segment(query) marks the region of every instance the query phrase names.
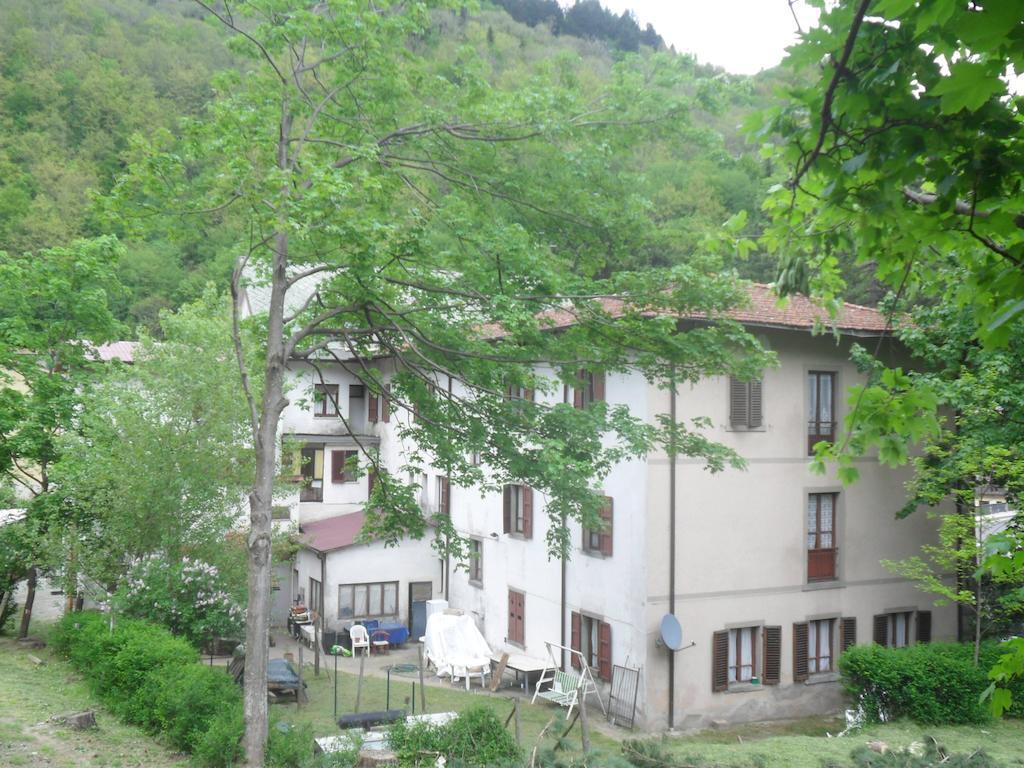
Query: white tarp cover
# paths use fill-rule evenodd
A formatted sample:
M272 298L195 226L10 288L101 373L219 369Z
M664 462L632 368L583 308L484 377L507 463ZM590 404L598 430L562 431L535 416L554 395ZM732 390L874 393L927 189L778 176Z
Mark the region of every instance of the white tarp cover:
M448 676L463 677L467 670L482 667L489 668L492 653L486 641L477 628L471 617L464 615L433 614L427 620L424 646L428 661L434 665L438 676Z

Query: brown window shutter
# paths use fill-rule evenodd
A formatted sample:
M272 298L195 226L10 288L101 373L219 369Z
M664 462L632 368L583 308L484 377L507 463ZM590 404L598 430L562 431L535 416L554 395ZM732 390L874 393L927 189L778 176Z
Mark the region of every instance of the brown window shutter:
M801 682L808 679L808 624L805 622L793 623L793 678L794 682Z
M331 478L333 483L342 483L346 482L345 470L349 452L342 450L333 450L331 453Z
M840 654L856 644L856 617L844 617L840 619L840 627L839 650Z
M728 630L713 632L712 649L712 692L724 691L728 689L728 666L729 634Z
M581 615L577 612L571 612L571 631L570 646L572 650L577 651L581 650ZM579 657L575 654L571 654L571 664L573 668L577 669L581 668Z
M503 532L507 534L512 532L512 516L511 499L512 489L510 485L505 485L503 491Z
M535 399L535 390L531 388L526 388L524 391L524 395L523 399L532 403Z
M765 626L763 631L764 641L762 682L766 685L775 685L779 684L781 676L781 626Z
M603 555L607 556L611 556L613 552L613 515L614 509L612 497L604 496L605 503L601 514L602 518L605 523L605 527L600 536L600 550Z
M508 612L507 633L509 641L515 641L517 637L516 631L517 629L517 615L516 611L517 605L517 593L509 589L508 596Z
M749 382L749 403L748 426L752 428L760 427L762 424L762 384L761 380L757 380Z
M368 420L370 423L374 423L378 422L379 399L377 394L370 392L368 395Z
M735 377L730 377L729 401L730 403L730 424L735 427L744 427L748 425L749 415L748 384Z
M517 622L518 638L520 643L525 644L525 593L517 593Z
M873 633L872 638L873 642L884 647L888 644L888 617L885 613L873 616Z
M916 617L916 641L919 643L927 643L931 642L932 611L918 611Z
M386 423L390 422L391 412L390 384L384 386L384 390L381 399L381 420Z
M372 497L374 489L376 484L377 478L377 471L370 471L368 474L368 499Z
M441 491L440 508L442 513L447 516L450 516L451 512L450 499L450 478L446 476L441 478Z
M598 625L598 676L601 680L610 681L612 674L612 667L611 658L612 654L611 635L611 629L610 624L601 621Z
M573 389L573 404L575 408L580 409L583 407L584 399L585 371L581 370L577 372L576 381L576 385Z
M593 401L605 401L605 374L602 372L596 372L592 374L593 390Z
M523 535L527 538L532 538L533 532L533 493L531 487L523 485L521 491L522 495L523 515Z

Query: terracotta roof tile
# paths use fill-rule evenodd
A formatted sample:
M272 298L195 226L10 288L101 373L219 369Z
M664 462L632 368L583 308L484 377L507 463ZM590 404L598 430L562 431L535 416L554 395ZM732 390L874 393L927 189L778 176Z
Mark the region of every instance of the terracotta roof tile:
M363 511L328 518L303 524L300 529L301 540L308 546L320 552L327 552L352 545L360 532L363 524L365 515Z

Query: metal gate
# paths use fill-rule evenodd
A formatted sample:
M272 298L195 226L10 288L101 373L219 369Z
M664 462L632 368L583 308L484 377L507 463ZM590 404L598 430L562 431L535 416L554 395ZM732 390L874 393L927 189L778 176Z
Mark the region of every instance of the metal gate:
M610 723L632 729L635 722L640 670L631 668L614 665L612 672L611 690L607 717Z

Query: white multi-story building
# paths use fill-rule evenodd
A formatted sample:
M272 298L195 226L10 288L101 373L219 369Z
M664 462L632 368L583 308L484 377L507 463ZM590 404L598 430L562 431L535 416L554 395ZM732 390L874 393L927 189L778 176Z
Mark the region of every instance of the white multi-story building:
M372 477L346 474L345 463L365 449L379 450L381 463L396 475L404 465L404 446L395 428L410 415L375 396L339 366L292 364L291 404L284 415L282 440L302 453L299 485L281 512L298 524L308 542L288 579L291 594L320 610L329 629L372 617L408 624L415 637L422 628L423 601L439 595L474 618L491 647L544 659L548 641L580 649L599 681L610 681L617 666L641 670L636 703L638 721L650 728L697 726L716 719L747 720L797 716L838 708L842 702L835 659L849 644L871 642L898 645L955 636L956 616L953 607L933 608L931 598L881 566L880 560L906 558L937 537L934 524L921 514L897 521L895 513L904 504L907 472L883 467L872 455L857 460L861 480L845 488L833 474L815 475L809 469L810 445L833 438L847 411L846 389L864 379L848 358L854 341L870 343L887 362L904 363L902 349L884 337L885 319L875 310L847 304L837 324L839 336L811 334L819 314L806 299L796 298L781 309L765 287L754 286L749 307L734 314L777 353L779 365L752 384L712 377L671 390L651 385L639 373L587 378L586 389L536 395L585 407L592 399L603 399L653 423L663 416L689 423L698 416L712 420L706 436L739 452L748 467L711 475L699 461L660 452L618 464L601 482L607 526L596 532L573 527L573 551L568 559L549 559L545 537L548 525L543 494L521 485L490 493L456 486L430 471L420 479L424 509L448 511L457 530L471 541L470 567L458 569L440 560L427 541L404 541L397 549L355 542ZM684 649L671 652L659 642L659 625L669 612L682 624Z

